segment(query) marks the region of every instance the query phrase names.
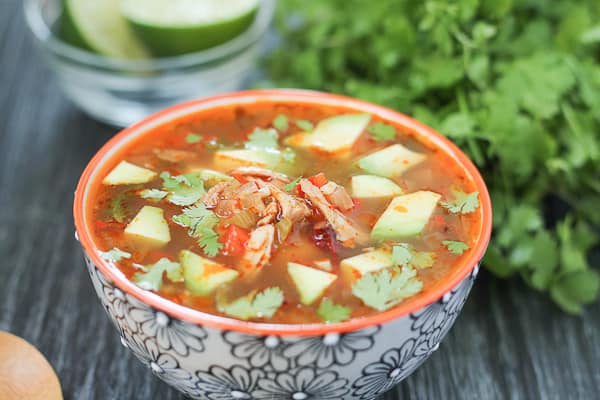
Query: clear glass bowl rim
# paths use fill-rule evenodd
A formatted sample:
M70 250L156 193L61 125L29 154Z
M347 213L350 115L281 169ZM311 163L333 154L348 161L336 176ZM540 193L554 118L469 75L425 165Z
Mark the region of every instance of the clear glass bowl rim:
M259 10L253 23L245 32L231 40L222 44L203 51L170 57L155 58L148 60L129 60L112 58L93 53L68 44L57 37L47 24L42 14L42 4L49 0L24 0L24 6L25 18L36 39L40 41L46 49L58 56L89 67L113 70L141 71L186 68L211 63L243 51L260 40L269 27L274 15L277 0L260 0Z

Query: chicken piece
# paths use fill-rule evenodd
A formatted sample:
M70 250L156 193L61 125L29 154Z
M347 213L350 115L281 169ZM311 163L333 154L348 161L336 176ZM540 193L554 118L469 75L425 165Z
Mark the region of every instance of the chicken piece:
M330 203L345 212L350 210L354 207L354 203L350 195L349 195L344 187L332 181L330 181L323 185L320 189Z
M221 196L225 190L229 188L232 184L232 182L220 182L207 191L204 195L202 199L203 203L209 208L213 208L217 206L217 203L221 200Z
M234 169L229 174L234 175L248 176L271 180L281 181L286 184L290 182L290 180L288 176L284 174L273 171L269 169L262 168L253 166L245 166Z
M282 218L287 218L293 223L301 220L310 215L310 209L305 203L296 197L289 194L271 184L271 191L272 195L279 204Z
M270 259L275 235L275 228L273 224L268 224L259 227L250 233L250 237L246 245L246 250L243 256L242 264L246 269L253 270L263 267Z
M257 222L257 226L262 226L271 223L275 221L279 212L279 207L276 201L272 200L265 208L265 209L261 215L261 219Z
M334 231L336 235L336 239L346 247L353 247L358 242L364 242L364 234L357 230L345 216L339 211L334 208L327 200L319 188L306 179L302 179L299 184L301 189L305 196L313 205L319 209Z

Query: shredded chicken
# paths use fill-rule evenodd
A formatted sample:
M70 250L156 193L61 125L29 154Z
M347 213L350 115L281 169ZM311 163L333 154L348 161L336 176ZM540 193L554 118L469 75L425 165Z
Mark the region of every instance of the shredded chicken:
M268 188L269 191L278 204L281 211L281 217L289 219L293 223L301 220L310 214L310 210L304 202L296 197L289 194L272 184L265 182L256 182L259 186Z
M318 208L325 217L336 234L336 239L342 243L345 247L353 247L358 242L364 240L362 233L356 229L344 215L333 207L327 200L319 188L306 179L302 179L299 184L302 191L308 200L310 200L313 205Z
M249 239L246 245L246 250L243 256L243 260L242 261L245 268L250 269L255 269L263 267L270 260L275 233L275 228L273 224L268 224L259 227L252 231Z
M332 181L330 181L323 185L320 189L323 193L329 202L343 211L348 211L354 207L354 203L350 195L349 195L344 187Z
M258 178L265 180L270 180L279 185L281 183L284 185L290 182L290 180L288 176L284 174L280 173L267 169L254 166L246 166L242 167L239 167L230 172L231 175L246 176Z
M203 202L207 207L212 208L216 207L221 198L221 194L233 183L229 182L220 182L207 191L204 195L202 199Z

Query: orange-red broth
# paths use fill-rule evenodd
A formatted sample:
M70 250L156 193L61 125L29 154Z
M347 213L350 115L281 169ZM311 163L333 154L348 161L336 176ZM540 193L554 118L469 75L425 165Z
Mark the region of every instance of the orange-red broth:
M156 156L155 149L178 149L198 153L193 165L216 169L212 162L215 143L241 146L255 127L268 128L278 114L285 114L291 120L285 136L302 131L292 123L296 120L308 120L315 124L321 119L353 111L338 107L260 103L223 109L210 110L187 116L152 129L124 148L105 166L103 176L122 160L160 172L167 171L173 175L184 173L190 164L165 162ZM105 186L96 181L92 188L89 212L94 240L98 248L104 251L116 247L131 253L133 257L119 261L118 267L129 279L138 271L132 264L150 265L164 256L175 261L180 250L187 249L205 256L194 239L188 236L187 229L173 222L172 217L181 213L181 208L164 201L158 203L164 210L173 239L158 251L141 247L126 237L122 231L143 205L156 203L141 198L135 193L144 188L160 188L162 184L160 177L146 184L131 186ZM268 323L303 323L322 322L316 313L319 301L310 306L301 305L296 291L285 269L289 260L312 266L311 261L326 258L332 259L334 272L338 273L341 259L361 253L364 247L346 248L337 244L333 258L331 252L314 244L312 238L312 230L298 225L287 240L275 250L272 259L250 283L240 279L219 289L223 290L226 298L235 299L255 288L280 287L285 295L284 303ZM424 282L423 291L404 302L409 302L431 290L434 285L447 277L468 253L458 256L451 254L440 244L444 240L459 240L473 246L471 238L480 223L479 213L455 215L438 206L421 235L402 241L414 245L417 250L436 252L435 262L432 268L418 270L418 277ZM451 187L456 186L468 193L476 190L461 168L439 149L426 146L415 139L413 133L404 131L397 125L398 134L397 142L428 155L427 159L393 180L407 192L427 189L447 196ZM393 142L376 142L365 132L352 149L352 157L341 158L327 157L308 151L297 150L298 160L291 176L311 176L324 171L328 179L348 187L351 176L360 173L354 163L358 157L387 146ZM160 295L176 303L211 314L222 315L217 309L214 296L203 297L190 294L181 283L172 283L165 278ZM378 313L352 295L351 288L340 277L323 295L337 303L352 307L351 319ZM386 207L389 199L364 200L346 215L368 231ZM123 192L127 192L124 205L128 217L121 223L112 221L107 212L111 199ZM240 258L219 254L213 259L227 266L238 267ZM192 144L187 143L186 138L190 133L201 135L202 141ZM378 121L374 116L371 123Z

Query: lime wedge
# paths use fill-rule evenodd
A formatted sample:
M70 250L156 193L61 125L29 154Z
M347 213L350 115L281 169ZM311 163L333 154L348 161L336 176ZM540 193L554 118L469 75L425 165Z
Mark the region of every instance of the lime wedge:
M60 32L63 39L72 44L103 55L116 58L139 59L149 58L149 54L142 43L136 37L121 14L120 7L120 0L65 0Z
M138 36L155 56L172 56L206 49L223 43L239 35L250 26L256 14L259 0L145 0L141 2L137 0L121 0L122 12Z

